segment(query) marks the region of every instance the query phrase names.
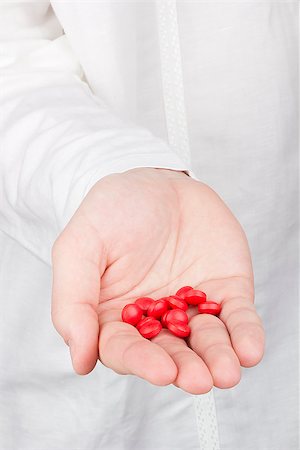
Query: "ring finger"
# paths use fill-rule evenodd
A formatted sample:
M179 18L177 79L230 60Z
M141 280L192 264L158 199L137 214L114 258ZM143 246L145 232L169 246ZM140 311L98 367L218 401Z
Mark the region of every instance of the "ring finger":
M215 316L206 314L198 314L191 318L189 325L191 329L191 333L186 342L194 352L204 361L210 372L215 386L221 388L229 388L235 386L240 381L241 373L240 363L238 358L232 347L230 337L223 322Z

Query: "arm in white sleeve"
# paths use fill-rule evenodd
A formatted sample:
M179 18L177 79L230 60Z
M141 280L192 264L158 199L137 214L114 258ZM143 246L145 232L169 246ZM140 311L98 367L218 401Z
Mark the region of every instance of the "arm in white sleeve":
M86 194L96 181L107 175L137 167L158 167L189 171L186 166L164 141L152 135L150 131L131 123L127 123L115 116L103 102L92 93L88 85L83 79L82 69L72 52L65 35L49 3L2 2L0 6L0 164L1 184L0 229L47 263L51 260L51 248L54 241L80 204Z

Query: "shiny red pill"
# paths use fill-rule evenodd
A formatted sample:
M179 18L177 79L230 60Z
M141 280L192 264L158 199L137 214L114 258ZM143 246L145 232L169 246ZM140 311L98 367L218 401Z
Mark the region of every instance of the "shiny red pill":
M195 290L193 289L185 293L184 298L184 299L188 304L193 305L198 305L199 303L203 303L205 302L207 297L205 293L199 290Z
M158 318L159 318L169 309L167 301L163 298L164 299L155 300L148 308L147 312L147 316L153 317L157 319Z
M207 301L207 302L199 304L198 305L198 312L204 314L204 313L207 314L218 315L221 311L221 305L215 302L211 301Z
M155 301L151 298L145 297L140 297L135 301L135 305L136 304L142 309L144 313L146 313L150 304L154 302Z
M162 326L166 328L167 326L167 322L166 322L168 314L170 314L168 313L172 311L171 310L167 310L162 316L160 320L162 325Z
M122 320L125 322L130 324L134 326L140 321L143 315L143 311L138 305L134 304L129 304L125 305L122 311Z
M136 328L138 329L146 323L148 323L148 322L153 320L153 318L151 317L144 317L136 324Z
M165 301L168 305L168 302L169 296L165 296L167 297L163 297L159 299L161 301Z
M176 296L178 296L183 298L188 291L194 289L190 286L185 286L181 288L176 292Z
M146 322L138 328L138 330L142 336L148 339L152 338L158 335L162 328L162 325L160 321L151 317L149 321Z
M171 333L178 337L184 338L185 337L189 336L191 331L189 326L185 323L180 321L175 321L175 320L171 322L167 321L167 326Z
M182 310L185 311L188 309L188 305L186 301L182 298L176 295L174 296L169 296L167 302L168 300L169 307L173 309L177 308Z
M169 322L178 321L188 324L189 319L188 316L185 311L184 311L180 309L172 309L174 310L169 310L166 318L165 319L167 325L168 323Z

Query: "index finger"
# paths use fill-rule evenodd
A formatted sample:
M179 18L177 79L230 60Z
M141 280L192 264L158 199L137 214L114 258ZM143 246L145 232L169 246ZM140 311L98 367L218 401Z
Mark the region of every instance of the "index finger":
M99 358L102 363L116 372L123 375L128 374L135 375L148 381L153 384L163 386L171 383L176 379L178 370L176 364L166 350L156 343L144 338L135 327L122 321L121 316L122 309L130 300L112 300L100 304L98 309L100 328L99 351Z

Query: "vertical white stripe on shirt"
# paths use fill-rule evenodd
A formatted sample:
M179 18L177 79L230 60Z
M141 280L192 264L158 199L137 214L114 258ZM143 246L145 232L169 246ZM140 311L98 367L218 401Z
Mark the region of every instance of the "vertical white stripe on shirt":
M162 83L168 138L169 143L172 148L184 161L190 165L190 151L187 128L184 98L183 80L182 71L179 40L177 16L176 1L172 0L156 0L156 5L158 24L159 41L161 62Z
M188 136L184 96L184 92L180 48L177 15L176 0L156 0L161 64L163 92L168 136L168 140L170 145L179 156L190 166L191 162L191 156ZM193 395L200 447L199 450L220 450L219 443L217 422L213 390L208 393L201 395Z

